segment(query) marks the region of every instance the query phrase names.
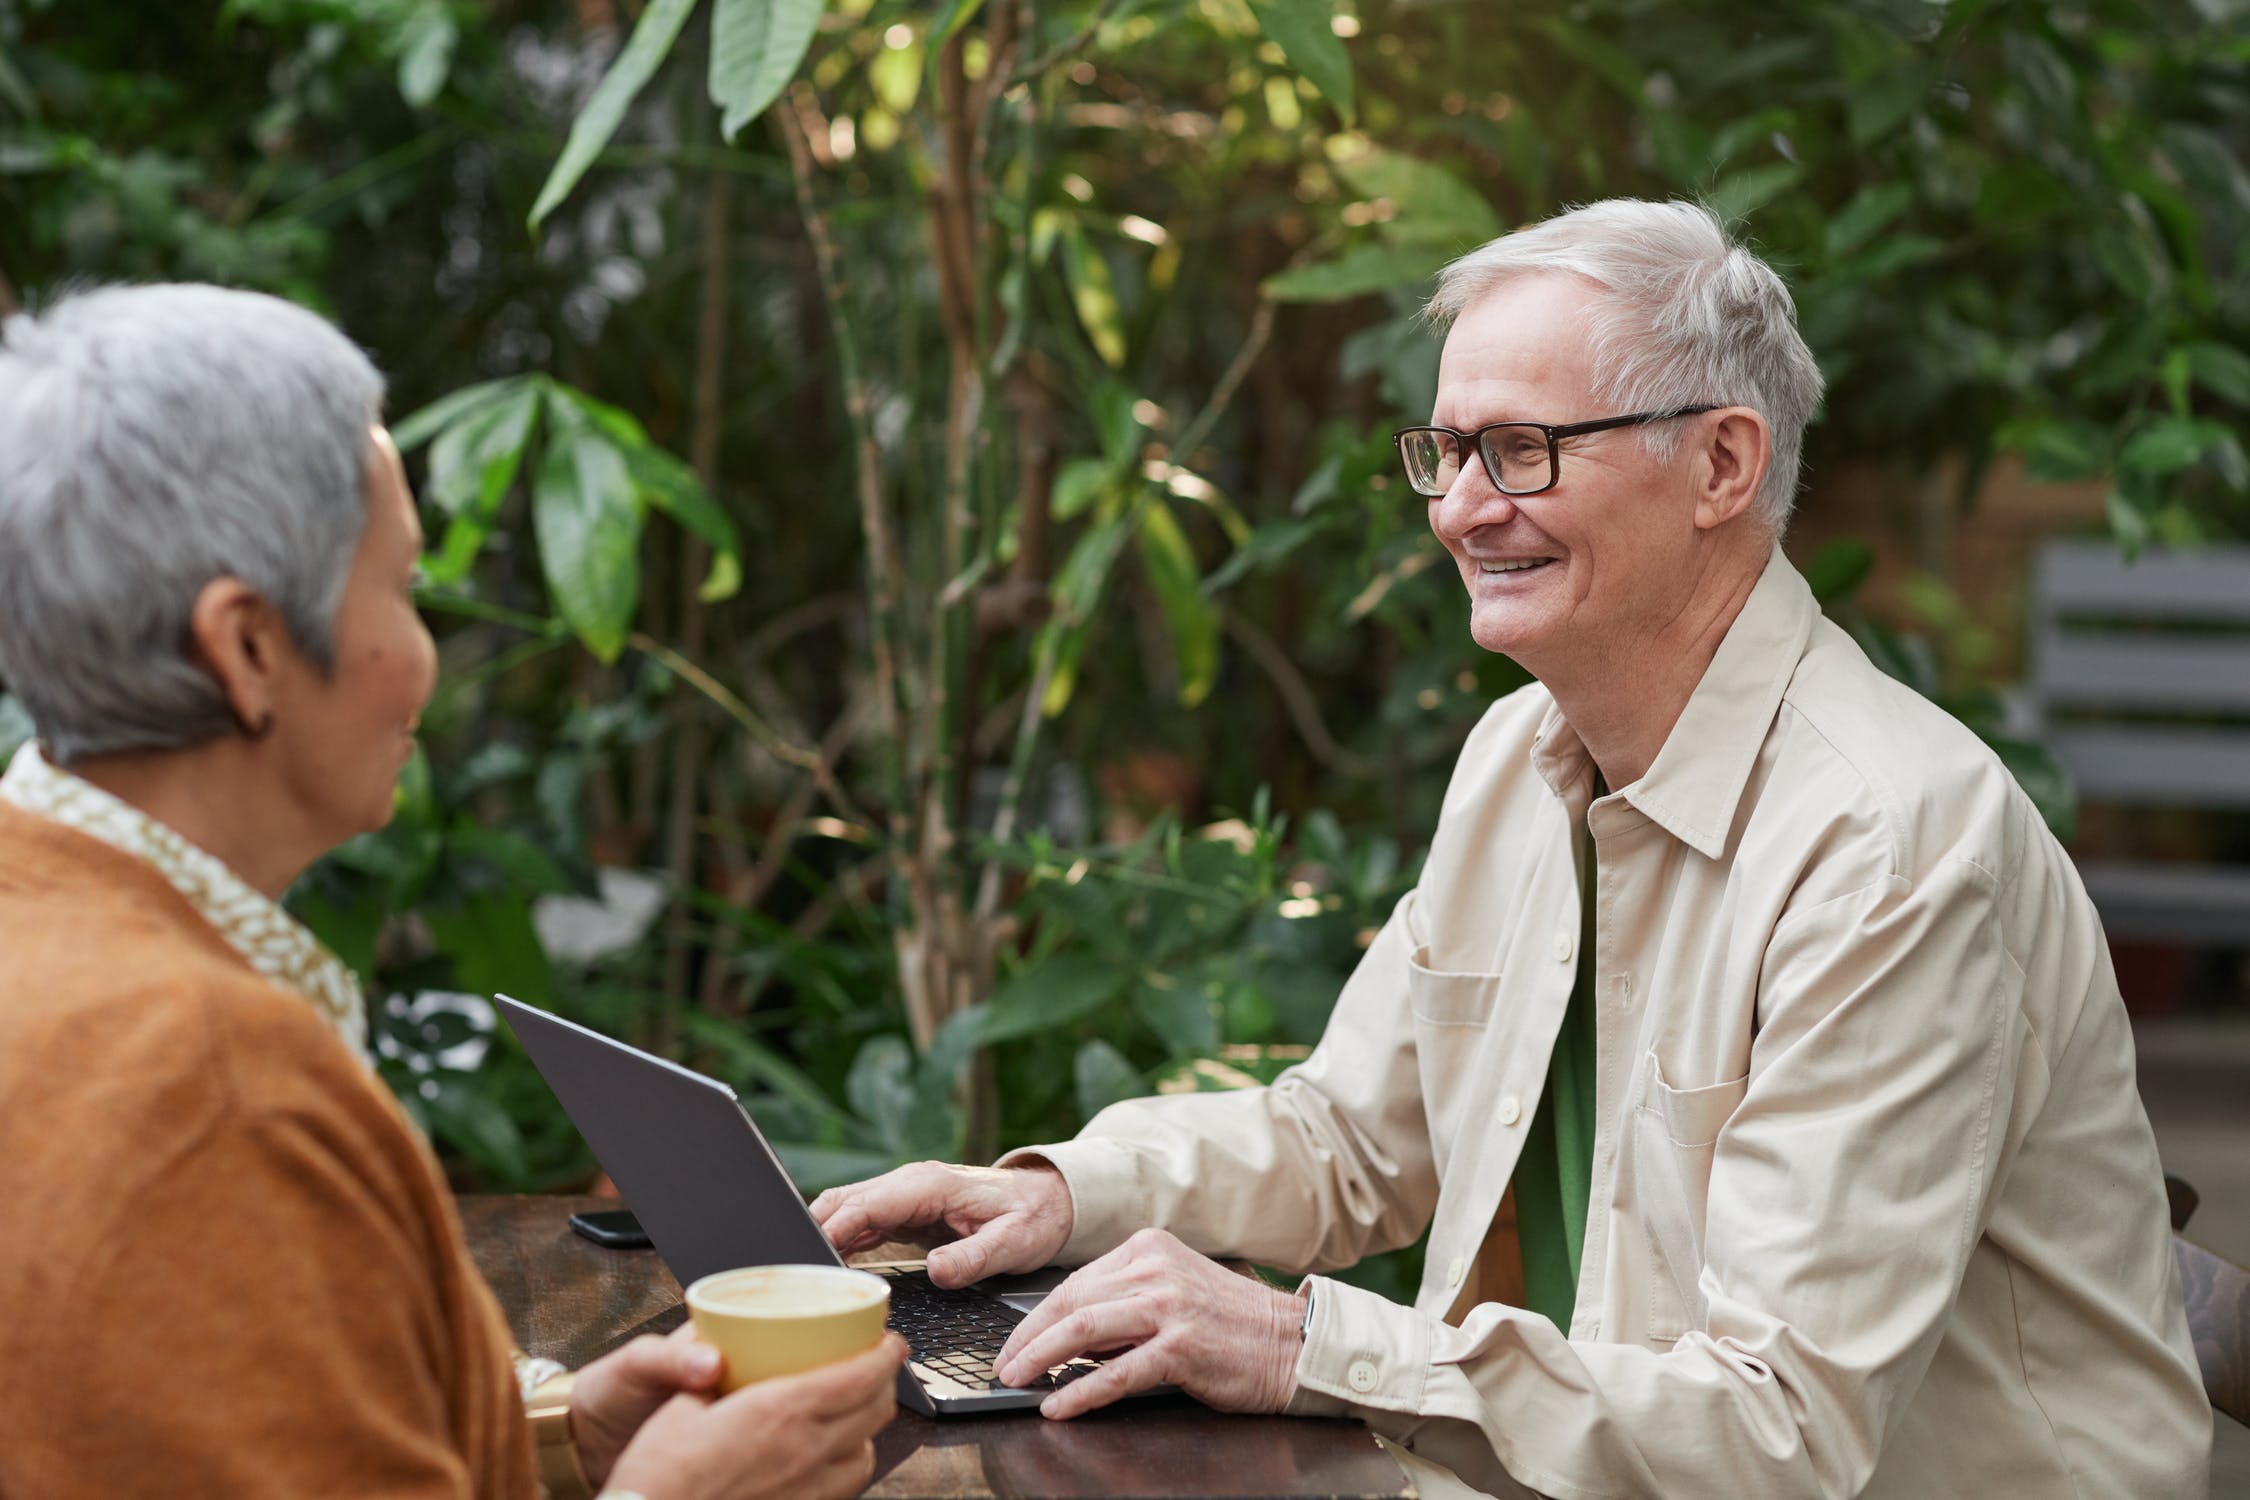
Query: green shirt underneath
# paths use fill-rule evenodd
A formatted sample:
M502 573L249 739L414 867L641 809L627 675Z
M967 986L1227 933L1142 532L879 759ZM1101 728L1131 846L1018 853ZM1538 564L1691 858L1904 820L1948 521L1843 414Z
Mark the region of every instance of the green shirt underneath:
M1575 1303L1589 1199L1595 1120L1597 1044L1593 990L1595 933L1595 856L1592 841L1582 830L1579 838L1582 924L1574 985L1551 1056L1546 1083L1531 1120L1513 1180L1526 1307L1547 1317L1568 1335ZM1594 797L1606 794L1597 774Z

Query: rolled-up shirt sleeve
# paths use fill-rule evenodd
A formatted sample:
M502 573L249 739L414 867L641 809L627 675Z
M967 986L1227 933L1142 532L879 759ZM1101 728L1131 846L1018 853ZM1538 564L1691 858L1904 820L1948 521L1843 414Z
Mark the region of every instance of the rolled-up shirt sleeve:
M1760 1026L1745 1092L1713 1146L1697 1296L1704 1314L1668 1348L1569 1339L1546 1319L1506 1305L1479 1305L1456 1327L1339 1283L1316 1280L1314 1314L1297 1368L1299 1411L1355 1411L1379 1431L1491 1491L1572 1497L1719 1494L1856 1495L1872 1473L1890 1418L1918 1386L1942 1335L2005 1162L2008 1114L2044 1089L2045 1061L2020 1009L2021 970L1999 942L1992 876L1969 861L1946 860L1917 882L1889 876L1785 918L1772 934L1761 983ZM1649 1175L1680 1164L1642 1158L1632 1170Z
M1009 1154L1001 1165L1042 1158L1058 1168L1073 1194L1074 1230L1059 1260L1079 1265L1110 1250L1141 1228L1159 1224L1207 1255L1239 1256L1294 1270L1331 1269L1412 1241L1428 1222L1438 1191L1406 1005L1408 958L1419 944L1414 896L1409 894L1378 933L1342 990L1322 1042L1305 1062L1285 1071L1270 1088L1125 1101L1102 1111L1075 1140Z

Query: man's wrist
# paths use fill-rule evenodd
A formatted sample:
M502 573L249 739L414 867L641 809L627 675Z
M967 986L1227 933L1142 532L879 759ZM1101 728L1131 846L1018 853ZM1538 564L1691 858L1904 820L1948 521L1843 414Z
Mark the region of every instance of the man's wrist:
M1296 1391L1296 1370L1303 1345L1304 1331L1309 1322L1308 1289L1302 1286L1294 1293L1275 1292L1273 1336L1270 1342L1271 1357L1264 1410L1279 1413L1287 1408Z

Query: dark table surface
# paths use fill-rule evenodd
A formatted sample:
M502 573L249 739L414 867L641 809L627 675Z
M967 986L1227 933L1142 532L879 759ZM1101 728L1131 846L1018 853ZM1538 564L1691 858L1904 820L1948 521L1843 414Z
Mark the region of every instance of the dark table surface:
M1414 1489L1362 1425L1340 1421L1223 1415L1183 1399L1140 1404L1063 1423L1049 1423L1032 1411L938 1421L903 1412L877 1440L877 1476L865 1494L873 1500L1281 1500L1412 1500ZM568 1231L569 1213L616 1202L563 1197L464 1197L460 1206L471 1249L524 1349L575 1368L642 1332L667 1332L685 1319L677 1283L653 1252L604 1250Z

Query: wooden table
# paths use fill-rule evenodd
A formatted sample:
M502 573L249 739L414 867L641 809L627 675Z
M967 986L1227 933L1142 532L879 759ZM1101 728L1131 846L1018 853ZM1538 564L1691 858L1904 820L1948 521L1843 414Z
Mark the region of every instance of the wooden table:
M876 1479L865 1493L872 1500L1283 1500L1413 1500L1414 1489L1362 1425L1343 1421L1223 1415L1184 1399L1144 1403L1063 1423L1049 1423L1032 1411L935 1420L904 1412L877 1439ZM678 1285L653 1252L602 1250L568 1230L567 1215L608 1201L559 1197L464 1197L459 1204L473 1255L497 1295L522 1348L575 1368L640 1333L668 1331L684 1320Z

